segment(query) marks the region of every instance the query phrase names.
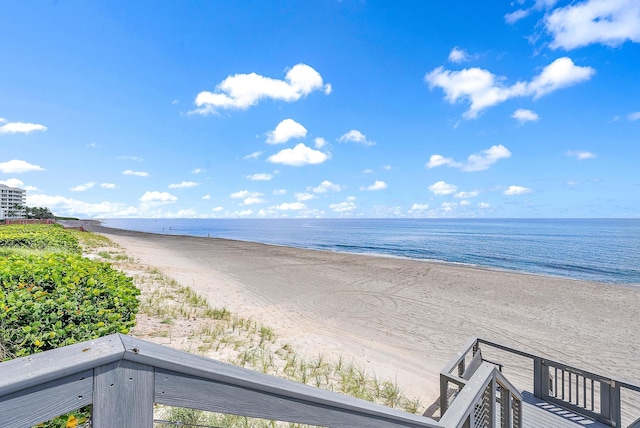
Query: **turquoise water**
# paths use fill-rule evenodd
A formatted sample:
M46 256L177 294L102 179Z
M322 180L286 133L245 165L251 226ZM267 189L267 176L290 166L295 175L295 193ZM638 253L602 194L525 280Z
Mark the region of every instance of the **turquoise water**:
M224 238L279 245L334 251L373 254L457 263L583 280L640 285L640 219L108 219L102 222L104 226L146 232Z

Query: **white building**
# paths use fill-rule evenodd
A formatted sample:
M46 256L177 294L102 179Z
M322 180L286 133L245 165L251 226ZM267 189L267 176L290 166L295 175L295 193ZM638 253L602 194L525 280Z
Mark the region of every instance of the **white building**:
M11 218L19 218L25 215L24 209L26 202L26 191L22 189L10 187L0 183L0 219ZM22 210L16 210L16 206L22 207Z

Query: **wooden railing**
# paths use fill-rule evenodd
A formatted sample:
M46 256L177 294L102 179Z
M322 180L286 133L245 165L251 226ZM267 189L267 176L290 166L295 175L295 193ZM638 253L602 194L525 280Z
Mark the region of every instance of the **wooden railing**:
M460 388L473 373L484 362L481 351L481 347L490 347L531 360L533 375L531 382L534 397L557 405L612 427L622 427L622 408L621 391L626 390L632 393L640 393L640 385L596 374L560 363L480 338L472 338L441 373L441 412L446 415L447 409L461 392ZM631 428L640 428L640 418L627 426ZM497 364L501 371L503 365Z
M0 363L0 428L29 427L87 405L92 405L91 423L93 428L116 427L153 427L153 403L259 418L324 426L373 427L445 427L437 421L328 391L289 381L122 335L117 334Z

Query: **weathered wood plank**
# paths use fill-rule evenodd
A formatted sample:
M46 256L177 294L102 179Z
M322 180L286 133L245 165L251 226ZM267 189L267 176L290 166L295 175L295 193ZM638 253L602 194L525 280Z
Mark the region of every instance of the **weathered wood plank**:
M283 379L191 354L125 336L122 339L126 349L124 359L156 367L156 372L174 372L233 386L250 391L258 391L264 395L278 396L291 401L305 403L328 409L367 414L373 417L395 418L416 424L412 426L437 427L442 426L431 419L406 413L383 406ZM161 398L156 396L157 401Z
M96 368L94 376L93 392L94 402L92 410L92 426L96 428L119 427L153 428L153 422L154 368L149 366L129 361L118 361Z
M305 397L294 397L267 393L257 390L178 374L174 372L158 369L156 373L156 402L162 404L267 419L331 427L436 427L441 426L429 419L387 408L373 409L370 403L359 400L359 404L366 403L366 408L337 408L327 403L322 404L312 401L305 400Z
M0 363L0 397L18 391L93 368L97 366L121 359L124 353L124 348L119 333L109 336L64 347Z
M90 404L92 400L93 378L93 370L86 371L21 390L0 398L0 427L9 428L29 427Z

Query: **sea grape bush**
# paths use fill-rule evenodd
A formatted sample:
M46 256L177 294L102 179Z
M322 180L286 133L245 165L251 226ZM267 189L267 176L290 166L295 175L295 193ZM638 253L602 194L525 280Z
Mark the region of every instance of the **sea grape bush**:
M90 260L74 254L53 253L42 256L12 254L0 259L0 343L5 349L5 359L23 356L118 332L126 334L134 324L137 311L139 290L134 286L131 278L113 268L107 263Z
M81 251L77 238L72 234L65 230L62 226L55 224L35 224L31 225L6 225L0 227L0 248L14 248L16 247L37 250L48 250L53 249L60 251L75 253L80 253Z

